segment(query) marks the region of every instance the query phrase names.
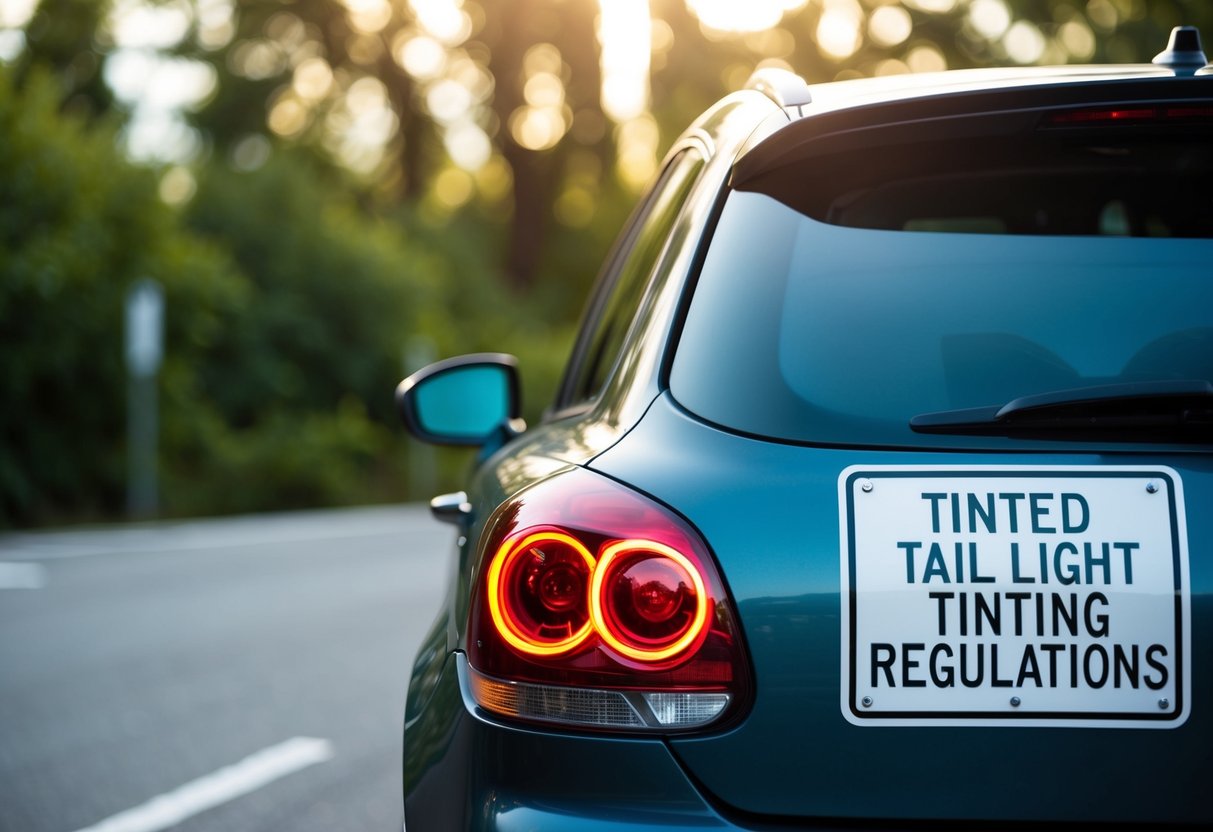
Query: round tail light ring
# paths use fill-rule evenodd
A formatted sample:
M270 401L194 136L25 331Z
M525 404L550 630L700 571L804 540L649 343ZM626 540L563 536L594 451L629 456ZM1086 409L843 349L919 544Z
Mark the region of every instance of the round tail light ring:
M545 529L513 536L504 541L491 561L487 576L487 597L490 615L497 630L505 641L520 652L539 657L554 657L573 651L593 633L593 625L588 614L580 624L575 623L577 607L584 609L584 590L575 592L577 603L570 603L570 590L579 574L584 586L595 571L596 560L584 545L574 537L563 532ZM535 600L548 615L575 619L566 623L571 631L562 638L545 637L540 631L543 625L518 602L517 592L529 582L520 579L519 569L532 568L549 556L549 551L556 554L555 562L547 569L541 568L533 583Z
M709 597L702 575L693 561L672 547L654 541L633 539L614 542L600 551L590 589L590 617L599 636L610 649L629 659L650 664L670 661L697 644L706 634L709 615ZM631 576L646 573L656 579L638 587ZM651 630L647 638L636 630L646 627ZM629 627L624 621L629 617L640 627ZM619 597L628 608L621 611ZM668 633L660 631L674 626ZM677 587L668 585L676 580Z

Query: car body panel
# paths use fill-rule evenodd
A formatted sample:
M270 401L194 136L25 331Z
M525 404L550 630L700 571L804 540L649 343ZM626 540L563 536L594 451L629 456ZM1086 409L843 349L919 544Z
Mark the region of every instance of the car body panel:
M580 736L497 723L477 708L467 692L465 660L460 652L446 656L437 675L433 698L426 710L426 719L406 731L404 775L408 827L413 829L522 830L544 831L614 829L730 829L734 826L720 817L701 796L666 745L659 739L644 739Z
M995 727L863 727L847 723L839 703L841 622L838 476L850 466L939 465L939 453L815 448L746 438L700 423L663 395L627 439L596 459L590 466L660 498L694 524L712 547L735 600L754 665L757 688L752 710L741 726L714 737L671 739L671 748L712 795L739 811L779 816L873 819L977 819L1001 821L1213 822L1213 802L1203 784L1213 758L1206 644L1213 631L1213 561L1213 520L1200 508L1213 498L1213 459L1201 454L949 453L947 465L1166 465L1175 469L1183 480L1190 559L1193 651L1190 716L1182 726L1169 730Z

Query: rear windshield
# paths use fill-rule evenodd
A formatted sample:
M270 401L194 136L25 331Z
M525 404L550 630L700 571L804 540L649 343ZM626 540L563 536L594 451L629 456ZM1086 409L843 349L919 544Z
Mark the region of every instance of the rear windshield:
M1198 153L1164 176L1039 164L1016 171L986 167L877 182L841 178L807 193L809 175L786 170L764 187L729 193L710 244L671 369L671 393L688 410L719 424L762 436L817 443L898 446L1000 446L1004 438L921 434L909 429L910 419L924 413L1003 405L1020 397L1075 388L1143 381L1213 379L1213 208L1207 164Z

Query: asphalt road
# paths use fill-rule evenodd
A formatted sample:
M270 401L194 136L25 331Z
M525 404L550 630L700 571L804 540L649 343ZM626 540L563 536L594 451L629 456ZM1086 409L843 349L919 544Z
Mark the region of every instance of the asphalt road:
M452 560L453 531L433 520L422 506L407 506L304 513L82 531L0 536L0 830L16 832L136 832L167 828L195 832L400 830L400 734L408 667L433 617Z

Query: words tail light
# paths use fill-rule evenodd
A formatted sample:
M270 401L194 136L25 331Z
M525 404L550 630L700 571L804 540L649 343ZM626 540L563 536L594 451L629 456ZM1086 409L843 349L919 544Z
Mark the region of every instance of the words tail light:
M750 672L732 606L706 545L684 520L653 501L590 471L574 469L537 484L503 505L488 523L479 552L481 560L471 607L467 650L469 690L479 707L497 715L582 728L667 732L702 728L736 714L750 693Z

